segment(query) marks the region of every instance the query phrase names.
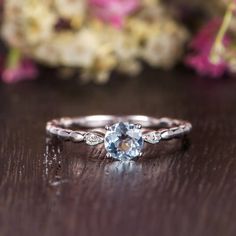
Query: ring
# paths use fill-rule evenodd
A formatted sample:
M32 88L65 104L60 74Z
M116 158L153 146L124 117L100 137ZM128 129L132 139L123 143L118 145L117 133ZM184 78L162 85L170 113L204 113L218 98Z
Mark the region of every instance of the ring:
M93 146L104 143L104 146L107 152L107 156L121 161L130 160L142 156L143 152L144 143L156 144L162 141L183 137L191 131L192 125L187 121L168 118L156 118L148 116L138 115L124 116L102 115L95 115L91 116L87 116L71 118L63 118L57 119L47 122L46 131L48 135L67 141L80 142L84 142L88 145Z

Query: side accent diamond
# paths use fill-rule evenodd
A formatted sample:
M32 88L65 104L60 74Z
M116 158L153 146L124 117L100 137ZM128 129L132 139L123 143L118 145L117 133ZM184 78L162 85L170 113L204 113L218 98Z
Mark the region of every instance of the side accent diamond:
M161 134L162 133L153 131L148 133L147 133L143 135L144 140L149 143L154 144L159 143L161 139Z
M103 137L96 133L86 133L84 137L84 139L86 143L87 144L92 146L95 145L102 143L103 143L104 139Z

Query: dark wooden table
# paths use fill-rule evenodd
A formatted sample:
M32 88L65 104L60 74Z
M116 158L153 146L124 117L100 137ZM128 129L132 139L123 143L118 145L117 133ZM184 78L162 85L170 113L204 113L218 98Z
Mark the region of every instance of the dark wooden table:
M0 84L0 236L69 236L73 235L86 236L147 236L151 235L176 236L236 236L236 80L211 81L201 79L184 71L167 73L147 70L137 79L120 78L116 76L106 86L81 85L76 82L55 80L51 78L9 86ZM54 140L47 140L45 134L45 122L54 117L93 114L111 114L144 114L156 116L168 116L190 120L193 124L194 128L189 140L164 143L147 150L145 156L137 162L126 164L118 162L112 162L104 158L104 150L89 148L82 144L61 143Z

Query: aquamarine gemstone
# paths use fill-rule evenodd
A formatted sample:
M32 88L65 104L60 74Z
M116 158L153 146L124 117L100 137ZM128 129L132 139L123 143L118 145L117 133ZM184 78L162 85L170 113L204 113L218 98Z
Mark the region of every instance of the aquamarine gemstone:
M111 126L107 132L106 133L104 141L105 147L108 153L115 159L124 161L127 160L131 160L140 155L142 151L144 143L142 136L142 131L133 124L126 122L120 122Z

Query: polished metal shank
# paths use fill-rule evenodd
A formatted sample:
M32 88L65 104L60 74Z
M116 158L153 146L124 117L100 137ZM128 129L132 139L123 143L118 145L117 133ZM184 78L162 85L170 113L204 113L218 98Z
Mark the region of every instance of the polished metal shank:
M46 130L48 134L59 138L67 141L80 142L85 141L87 144L96 145L103 142L103 139L106 132L106 128L115 123L121 122L129 122L135 124L137 124L139 128L143 127L142 128L143 137L146 142L153 144L157 143L162 140L168 140L174 138L178 138L183 136L187 134L191 131L192 127L191 123L186 121L168 118L156 118L147 116L139 115L123 116L101 115L96 115L92 116L86 116L71 118L65 118L55 119L48 122L46 126ZM72 129L73 126L75 126L76 130Z

